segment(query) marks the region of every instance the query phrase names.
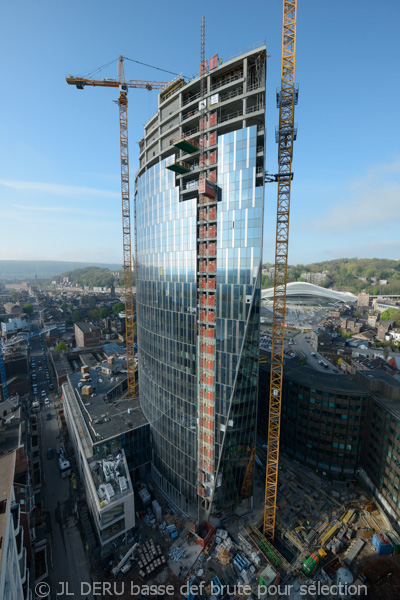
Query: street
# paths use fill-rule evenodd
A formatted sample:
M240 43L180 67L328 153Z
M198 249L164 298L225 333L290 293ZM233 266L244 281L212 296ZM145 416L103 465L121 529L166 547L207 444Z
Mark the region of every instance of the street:
M40 338L32 338L30 342L30 361L34 359L36 366L38 392L37 397L43 401L38 414L42 445L42 488L43 510L47 516L49 552L49 562L50 596L52 600L66 596L62 591L66 581L68 590L76 600L80 600L81 581L91 583L90 567L87 553L83 545L78 525L78 521L76 513L76 503L72 486L69 477L62 478L58 467L57 446L62 440L61 422L58 413L62 406L61 399L56 397L56 392L49 391L46 375L47 358L44 357ZM47 454L49 447L54 450L54 458L48 458ZM81 600L92 600L92 595L88 594ZM49 398L49 404L45 406L44 397ZM42 390L46 391L46 396L41 396ZM38 371L38 364L42 367L42 371Z

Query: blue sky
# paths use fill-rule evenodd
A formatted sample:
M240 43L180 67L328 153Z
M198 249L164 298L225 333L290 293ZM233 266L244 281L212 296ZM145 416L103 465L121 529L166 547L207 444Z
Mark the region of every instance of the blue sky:
M267 101L267 170L277 172L277 148L273 134L279 118L274 95L280 83L282 0L186 3L181 1L161 2L71 0L67 3L22 0L2 3L0 125L0 259L41 259L120 262L122 254L119 165L119 131L116 89L89 88L79 91L65 83L66 74L82 74L122 55L168 70L190 76L198 71L201 15L206 16L206 57L217 53L227 61L229 55L265 38L268 50ZM297 110L298 136L294 151L289 263L302 263L347 256L400 258L400 184L398 38L396 26L400 17L399 0L336 0L298 0L296 79L301 89ZM129 130L131 182L137 169L138 145L146 121L157 111L157 93L131 89L129 96ZM273 262L275 233L276 185L267 184L265 196L264 259ZM125 66L127 79L165 80L165 73L127 62ZM114 62L101 76L116 77L117 66Z

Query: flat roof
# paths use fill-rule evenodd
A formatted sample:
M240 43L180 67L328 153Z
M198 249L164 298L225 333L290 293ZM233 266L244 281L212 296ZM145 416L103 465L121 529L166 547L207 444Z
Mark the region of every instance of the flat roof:
M109 363L105 362L95 368L90 368L89 373L91 380L87 384L95 387L95 397L82 395L82 388L78 385L81 381L81 373L77 372L68 375L68 379L73 390L81 412L91 436L93 443L109 438L114 437L147 424L148 422L141 408L139 398L124 398L108 399L107 395L115 388L121 385L127 374L119 372L109 376L101 372L101 366L108 367ZM122 359L116 359L115 364L122 366Z
M387 409L394 414L396 418L400 419L400 401L398 400L390 399L381 392L372 392L371 395L377 400L382 403L385 407Z
M331 392L341 393L351 395L368 395L368 390L366 390L354 376L343 374L337 374L314 370L312 367L298 364L298 359L293 359L285 358L283 370L284 374L284 379L288 379L308 387L314 386L319 389ZM260 370L270 371L269 364L260 363ZM270 353L263 353L268 356Z
M0 511L0 538L3 542L0 545L0 567L2 564L2 553L5 546L4 539L7 520L7 514L8 504L11 504L15 466L16 454L15 451L8 454L0 456L0 506L4 500L6 503Z
M5 419L6 422L0 421L0 451L6 453L12 450L16 450L20 445L20 434L21 412L21 407L16 408L16 404L8 400L6 400L0 404L1 410L0 415L1 419ZM4 417L4 411L8 412Z
M60 377L64 375L68 374L72 372L72 368L68 359L66 355L65 356L65 351L53 351L51 352L54 368L55 368L57 377Z
M77 327L84 333L94 332L96 331L100 331L98 327L94 326L92 323L84 322L76 322L75 325Z
M126 347L122 344L120 345L115 342L109 342L103 344L103 349L104 353L108 356L115 355L122 355L126 354Z
M98 361L95 357L91 352L82 352L80 355L80 359L83 365L91 367L93 367L97 365Z

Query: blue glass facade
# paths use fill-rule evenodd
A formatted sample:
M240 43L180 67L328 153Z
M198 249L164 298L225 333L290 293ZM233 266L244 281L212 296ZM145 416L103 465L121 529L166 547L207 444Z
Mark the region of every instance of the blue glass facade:
M165 161L161 161L143 173L137 180L136 211L138 279L137 295L140 401L152 429L153 472L166 493L184 510L196 500L197 464L197 418L196 359L197 305L196 263L197 255L196 224L196 199L183 200L175 183L175 175L165 168ZM257 125L218 136L218 186L220 194L217 210L216 330L215 423L215 479L218 483L214 503L215 508L237 501L255 437L256 411L258 388L258 348L263 209L263 187L256 182Z
M139 376L141 405L150 423L152 431L153 466L164 482L165 491L179 504L179 497L192 498L195 490L196 458L196 361L195 353L196 333L196 232L195 199L179 203L179 190L175 185L175 176L165 168L164 160L144 173L137 183L136 215L138 276L137 295L139 354Z

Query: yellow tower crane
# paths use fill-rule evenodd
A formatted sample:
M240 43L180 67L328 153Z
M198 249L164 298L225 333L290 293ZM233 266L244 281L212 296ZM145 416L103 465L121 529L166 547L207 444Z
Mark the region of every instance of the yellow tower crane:
M120 134L121 178L122 210L123 247L124 288L125 294L125 317L127 364L127 376L128 394L131 398L136 396L135 366L134 355L134 315L133 300L131 230L129 181L128 132L127 110L128 106L127 94L128 88L138 88L150 90L164 88L168 82L152 81L125 80L124 67L123 62L125 57L119 56L118 79L104 79L100 80L69 76L65 78L69 85L74 85L81 90L86 86L119 88L118 104L119 108Z
M266 538L273 542L275 529L279 452L284 346L284 336L288 255L289 221L291 182L293 178L292 167L293 143L296 138L296 130L294 122L294 107L297 102L298 94L294 84L295 70L297 0L283 0L283 11L282 59L281 72L281 88L277 96L277 103L279 107L279 127L276 133L276 137L279 147L278 153L279 173L272 178L278 183L274 286L272 339L269 405L268 440L263 533ZM266 180L272 181L267 175Z

